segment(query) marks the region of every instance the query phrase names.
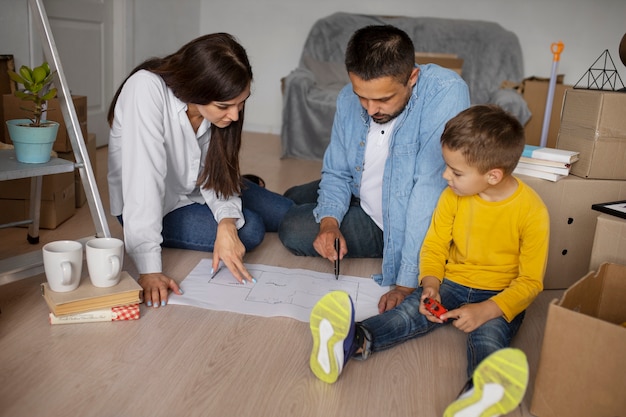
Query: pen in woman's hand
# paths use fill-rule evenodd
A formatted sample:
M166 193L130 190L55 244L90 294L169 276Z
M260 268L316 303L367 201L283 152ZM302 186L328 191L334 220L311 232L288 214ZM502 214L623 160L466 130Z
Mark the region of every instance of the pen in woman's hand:
M221 262L220 261L219 267L215 270L211 269L210 275L209 282L222 270L223 266Z

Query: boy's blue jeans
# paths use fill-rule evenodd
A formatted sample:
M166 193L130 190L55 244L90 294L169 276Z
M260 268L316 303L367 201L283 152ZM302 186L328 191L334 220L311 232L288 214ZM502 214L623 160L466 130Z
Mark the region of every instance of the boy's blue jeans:
M367 319L356 324L363 329L369 341L367 351L363 353L363 358L367 357L369 353L383 350L394 346L410 339L422 336L442 326L450 324L450 320L443 324L430 322L426 317L419 312L419 304L423 289L419 287L405 299L400 305L393 309ZM488 321L475 330L467 334L467 356L468 364L467 368L468 378L472 376L474 370L479 363L490 354L498 350L509 346L513 337L520 328L525 313L521 312L509 323L502 317ZM463 286L445 279L440 288L441 304L449 310L458 308L466 304L483 302L499 292L497 291L480 290Z
M276 232L287 210L293 205L293 201L244 179L245 187L242 191L242 203L245 225L238 231L238 235L246 250L250 251L262 242L266 232ZM161 246L166 247L211 252L213 251L217 230L217 224L211 211L207 205L195 203L175 210L169 213L163 218L162 231L163 241ZM119 219L123 225L123 219Z

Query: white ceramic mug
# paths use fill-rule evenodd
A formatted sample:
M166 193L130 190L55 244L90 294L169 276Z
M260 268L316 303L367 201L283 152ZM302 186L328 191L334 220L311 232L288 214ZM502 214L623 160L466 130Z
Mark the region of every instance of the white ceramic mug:
M44 269L47 280L51 290L57 292L66 292L75 290L80 285L83 261L83 247L80 242L66 240L51 242L45 245L42 250L43 254Z
M104 288L113 286L119 283L121 275L121 269L123 264L124 244L122 240L114 238L96 238L86 242L86 256L90 280L95 287L100 287Z

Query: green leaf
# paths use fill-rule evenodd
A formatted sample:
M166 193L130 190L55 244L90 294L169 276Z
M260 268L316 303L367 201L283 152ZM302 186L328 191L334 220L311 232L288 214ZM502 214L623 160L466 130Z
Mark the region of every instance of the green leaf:
M24 84L25 80L18 74L16 72L12 71L9 70L8 72L9 76L11 79L19 84Z
M51 88L49 92L44 95L43 95L42 99L47 101L48 100L52 99L56 96L57 92L57 89L55 88Z
M18 92L16 92L15 95L21 98L26 101L36 101L36 97L31 95L27 94L18 95ZM28 110L32 112L32 109Z
M10 78L24 86L24 90L19 90L14 93L15 96L25 101L29 101L34 103L34 108L26 110L33 114L35 121L40 118L42 109L46 106L48 100L54 98L57 93L57 88L50 88L53 84L53 77L56 71L51 72L49 65L45 61L43 64L31 70L29 67L24 65L20 68L19 73L12 73L8 71Z
M45 69L41 66L34 68L32 72L33 79L35 83L42 83L45 79L48 74L47 74Z
M43 85L41 84L31 84L28 90L35 94L39 92L43 87Z
M30 68L24 65L22 65L20 69L20 74L24 80L25 80L31 83L34 81L32 76L32 72Z
M30 95L27 94L23 92L18 90L19 91L15 91L15 96L22 99L29 99Z

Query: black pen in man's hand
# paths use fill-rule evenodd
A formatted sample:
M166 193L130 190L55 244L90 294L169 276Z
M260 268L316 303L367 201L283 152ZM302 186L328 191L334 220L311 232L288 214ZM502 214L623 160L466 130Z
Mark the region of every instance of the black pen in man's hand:
M338 280L340 269L340 240L339 238L335 238L334 246L335 246L336 253L337 257L334 263L334 268L335 276L336 280Z

